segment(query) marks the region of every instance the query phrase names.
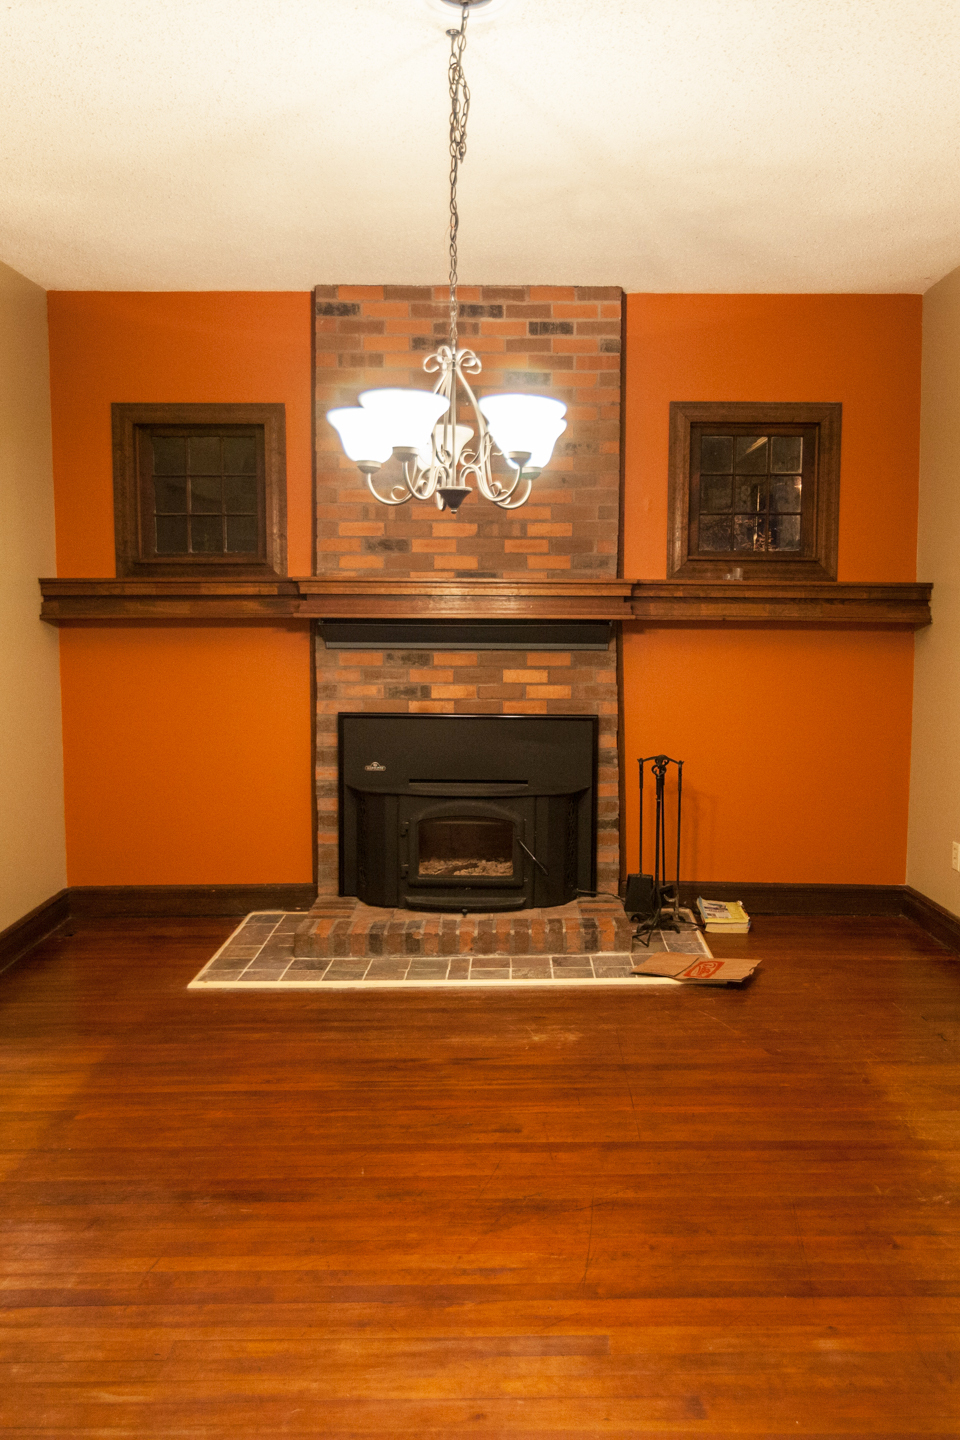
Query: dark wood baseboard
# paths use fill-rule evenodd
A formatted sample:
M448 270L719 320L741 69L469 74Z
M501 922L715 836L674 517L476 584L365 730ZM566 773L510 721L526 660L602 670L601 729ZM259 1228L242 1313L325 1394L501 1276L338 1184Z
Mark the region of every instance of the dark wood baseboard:
M308 911L316 898L315 886L306 883L262 885L70 887L59 892L0 933L0 972L9 967L65 921L76 918L242 916L254 910ZM718 899L742 900L749 913L812 916L904 916L950 950L960 952L960 918L909 886L697 882L685 882L680 886L683 904L691 905L699 893Z
M842 915L862 916L881 915L897 916L904 913L903 887L894 885L810 884L699 881L681 883L682 904L693 905L698 895L721 900L740 900L750 914L787 914L819 916Z
M693 905L698 894L721 900L740 900L751 915L772 914L818 916L904 916L948 949L960 952L960 918L909 886L751 883L705 882L681 882L681 898L684 905Z
M79 918L229 916L239 916L258 910L293 911L308 910L316 897L316 887L313 883L279 884L252 885L170 886L74 886L69 889L69 908L71 916Z
M70 911L69 890L63 889L0 932L0 971L4 970L69 918Z
M960 918L937 903L909 886L904 886L902 891L903 899L903 914L939 942L952 950L960 951Z

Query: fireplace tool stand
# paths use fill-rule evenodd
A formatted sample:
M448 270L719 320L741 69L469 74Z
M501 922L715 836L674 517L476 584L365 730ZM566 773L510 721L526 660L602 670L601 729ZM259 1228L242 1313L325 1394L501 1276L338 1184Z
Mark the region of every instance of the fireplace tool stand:
M661 754L639 759L639 794L640 804L639 827L640 851L639 878L641 885L651 877L643 877L643 813L645 766L650 763L655 782L655 852L652 884L644 886L650 909L639 910L635 917L639 922L634 936L648 947L652 934L658 929L680 930L680 858L683 762ZM667 865L665 781L669 765L677 766L676 838L676 860L675 877L672 883L666 880Z

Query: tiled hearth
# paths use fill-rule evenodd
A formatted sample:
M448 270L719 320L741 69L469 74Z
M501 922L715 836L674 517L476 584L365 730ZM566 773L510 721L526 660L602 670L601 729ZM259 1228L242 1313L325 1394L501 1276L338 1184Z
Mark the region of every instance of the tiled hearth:
M695 927L678 937L669 932L655 932L648 948L634 939L623 952L564 953L426 955L405 953L298 955L293 948L298 932L304 932L304 915L263 912L249 915L190 983L190 989L284 990L409 989L455 986L484 989L501 987L624 986L635 989L680 983L670 978L635 974L632 967L655 952L668 951L707 957L711 953ZM407 914L406 919L415 922L417 917Z
M429 955L398 953L311 956L294 954L294 935L305 926L302 915L269 912L251 914L191 982L191 989L361 989L460 986L490 988L506 985L595 986L619 985L638 990L651 986L676 983L656 977L633 976L629 939L625 951L572 954L533 953L520 955L489 954Z

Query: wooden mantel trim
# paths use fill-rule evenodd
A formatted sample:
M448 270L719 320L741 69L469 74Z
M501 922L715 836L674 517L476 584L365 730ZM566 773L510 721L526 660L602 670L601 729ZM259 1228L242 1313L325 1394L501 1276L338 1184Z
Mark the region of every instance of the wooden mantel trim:
M632 616L648 628L672 624L755 623L901 627L915 629L931 624L930 603L933 585L929 583L867 583L795 581L779 582L751 581L718 582L680 581L639 582L633 587Z
M41 618L52 623L122 621L179 623L199 620L262 623L325 618L635 620L646 628L720 623L888 626L916 629L929 624L932 585L920 583L870 584L835 582L734 582L631 581L622 579L470 579L447 581L320 576L263 580L203 579L41 579Z
M400 578L361 579L320 576L267 581L201 580L41 579L42 618L55 623L82 620L235 620L268 622L275 619L389 618L400 619L630 619L631 581L616 579L555 580L551 579L469 579L450 581L423 581Z

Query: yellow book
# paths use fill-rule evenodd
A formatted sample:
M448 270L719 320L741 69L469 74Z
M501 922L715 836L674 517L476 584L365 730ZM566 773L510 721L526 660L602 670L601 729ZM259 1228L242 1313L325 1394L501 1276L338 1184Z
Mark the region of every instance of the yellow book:
M737 901L730 902L707 900L700 897L697 901L697 906L706 930L715 933L746 933L750 930L751 921L741 902Z

